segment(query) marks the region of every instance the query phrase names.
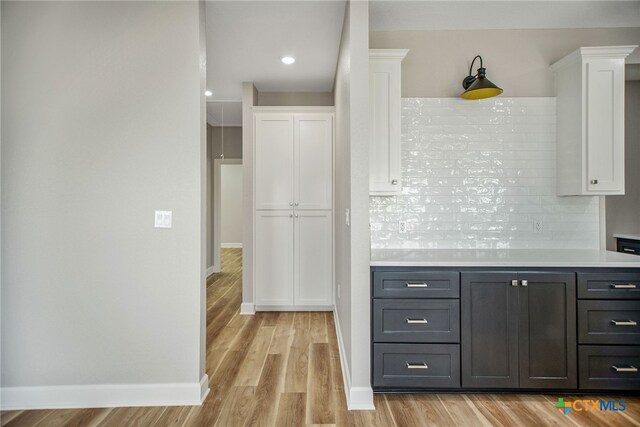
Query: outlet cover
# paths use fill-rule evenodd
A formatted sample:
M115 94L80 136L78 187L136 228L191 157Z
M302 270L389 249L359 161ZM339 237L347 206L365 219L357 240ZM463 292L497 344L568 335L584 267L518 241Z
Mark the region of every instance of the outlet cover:
M398 232L401 233L405 233L407 232L406 225L406 221L402 220L401 219L398 223Z
M533 231L535 234L539 234L543 232L543 223L541 219L534 219L533 222Z
M155 211L155 219L154 228L172 228L172 211Z

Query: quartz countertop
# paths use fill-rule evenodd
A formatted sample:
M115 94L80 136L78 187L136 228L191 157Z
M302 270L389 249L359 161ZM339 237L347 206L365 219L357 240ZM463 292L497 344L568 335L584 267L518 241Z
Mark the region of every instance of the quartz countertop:
M371 266L386 266L399 267L408 266L417 267L421 266L438 267L567 267L571 268L584 267L618 267L640 268L640 256L601 250L529 250L525 249L503 250L408 249L371 249Z
M636 240L640 241L640 234L614 234L613 237L618 238L625 239Z

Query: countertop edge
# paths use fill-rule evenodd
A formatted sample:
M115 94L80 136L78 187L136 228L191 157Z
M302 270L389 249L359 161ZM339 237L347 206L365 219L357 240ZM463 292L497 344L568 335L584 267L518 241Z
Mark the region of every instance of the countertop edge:
M633 268L640 269L640 265L635 263L623 262L592 262L588 263L582 262L555 262L538 263L522 262L493 262L489 261L485 262L457 262L453 261L439 262L418 262L396 261L374 261L370 263L370 267L526 267L549 268L551 267L558 268Z

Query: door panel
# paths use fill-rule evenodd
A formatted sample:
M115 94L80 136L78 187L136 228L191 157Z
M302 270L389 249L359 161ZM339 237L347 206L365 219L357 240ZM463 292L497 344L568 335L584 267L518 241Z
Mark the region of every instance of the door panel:
M600 192L604 191L619 192L624 192L624 101L619 94L624 94L623 67L610 60L596 61L587 63L587 116L586 120L587 132L587 187L589 191Z
M478 273L461 273L462 335L462 386L477 388L491 387L504 388L518 388L518 287L512 286L512 281L518 277L515 273L502 273L478 272Z
M255 277L256 305L293 305L293 282L294 264L293 241L294 235L292 211L257 211L255 227Z
M266 209L280 210L289 209L293 203L294 159L293 118L292 114L255 114L255 201L257 210Z
M520 355L520 388L577 388L576 347L576 282L574 273L532 273L519 273L520 293L519 349Z
M296 209L305 210L320 210L332 208L333 142L333 120L331 114L296 114L295 119L295 175L294 188Z
M297 211L294 218L295 228L295 305L332 305L332 263L332 218L331 211Z

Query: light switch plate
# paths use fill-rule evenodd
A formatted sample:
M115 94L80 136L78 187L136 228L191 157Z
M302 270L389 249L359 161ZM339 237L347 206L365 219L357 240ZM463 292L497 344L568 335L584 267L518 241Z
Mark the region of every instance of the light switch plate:
M345 210L345 222L347 227L350 227L350 210L351 209L347 208Z
M155 211L155 228L172 228L172 211Z

